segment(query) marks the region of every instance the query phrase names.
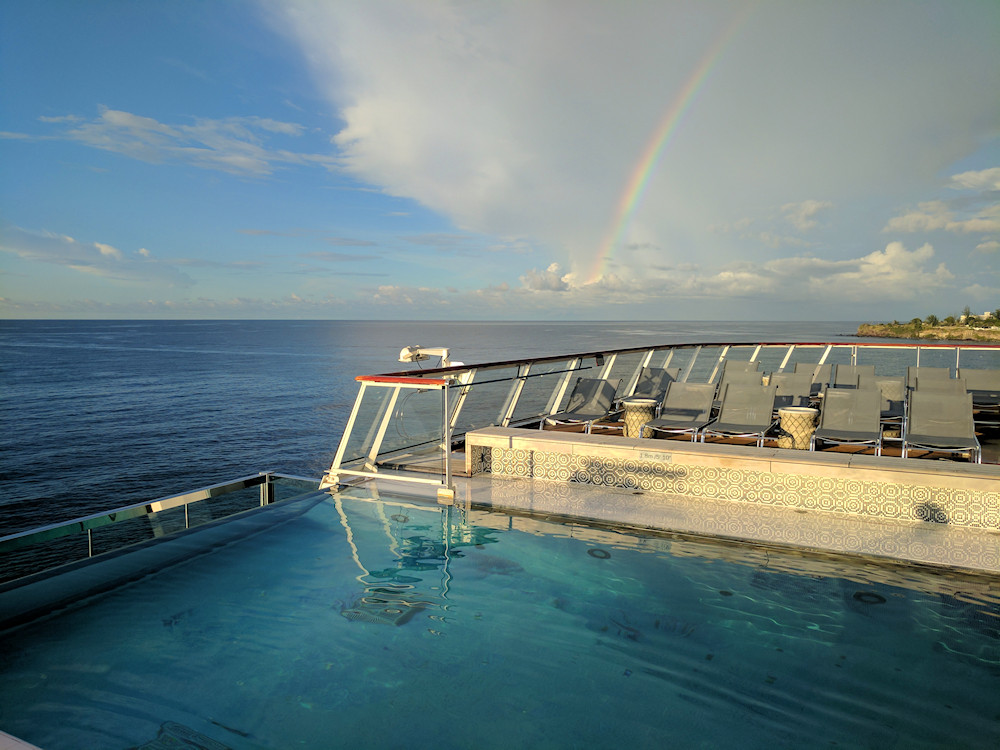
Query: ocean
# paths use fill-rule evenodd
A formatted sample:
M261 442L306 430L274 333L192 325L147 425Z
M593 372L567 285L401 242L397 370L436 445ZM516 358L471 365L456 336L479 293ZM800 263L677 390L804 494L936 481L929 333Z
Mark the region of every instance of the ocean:
M423 322L399 321L24 321L0 320L0 481L0 536L50 523L181 492L266 470L318 478L329 466L357 391L355 376L417 368L397 362L400 349L409 345L450 347L453 359L467 364L637 346L707 341L845 341L854 335L858 322Z

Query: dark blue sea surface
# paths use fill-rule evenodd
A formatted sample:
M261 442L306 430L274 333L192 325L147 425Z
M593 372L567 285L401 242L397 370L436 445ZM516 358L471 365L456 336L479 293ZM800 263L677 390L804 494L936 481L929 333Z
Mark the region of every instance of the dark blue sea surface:
M731 322L505 323L310 321L0 321L0 481L0 535L196 488L267 469L318 478L330 464L357 390L356 375L415 369L397 362L399 350L408 345L449 346L454 359L471 363L649 345L704 341L843 341L856 331L857 323Z

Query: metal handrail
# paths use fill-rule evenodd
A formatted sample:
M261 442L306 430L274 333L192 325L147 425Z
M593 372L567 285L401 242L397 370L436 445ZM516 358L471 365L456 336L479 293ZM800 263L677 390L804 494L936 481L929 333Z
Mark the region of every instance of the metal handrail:
M185 510L185 528L189 526L187 505L256 486L261 486L261 506L273 502L273 489L271 485L275 477L281 477L272 471L263 471L256 474L147 502L138 503L69 520L51 524L0 537L0 552L9 552L32 544L86 532L88 536L88 546L92 555L92 533L94 529L183 506Z

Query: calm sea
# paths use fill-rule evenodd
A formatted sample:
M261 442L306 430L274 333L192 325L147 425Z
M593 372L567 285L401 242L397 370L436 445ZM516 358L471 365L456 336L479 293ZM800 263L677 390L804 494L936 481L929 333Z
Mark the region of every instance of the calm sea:
M623 347L704 341L840 341L856 332L857 322L814 323L768 322L493 323L312 321L0 321L0 480L0 536L39 525L192 489L268 469L318 478L329 465L357 390L356 375L415 368L397 363L398 351L406 345L449 346L454 359L472 363Z

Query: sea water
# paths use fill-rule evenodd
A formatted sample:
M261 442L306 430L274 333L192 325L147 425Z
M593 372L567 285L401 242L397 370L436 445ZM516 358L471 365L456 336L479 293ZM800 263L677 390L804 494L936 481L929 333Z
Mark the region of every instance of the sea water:
M358 389L355 376L415 368L396 361L401 348L410 345L450 347L454 360L472 363L630 347L706 341L837 341L856 331L857 323L640 322L636 323L500 323L321 321L10 321L0 321L0 480L0 535L181 492L267 469L317 478L329 467Z
M612 748L994 748L1000 733L1000 594L992 581L719 544L667 535L649 535L375 498L355 489L336 499L318 492L166 543L185 553L105 593L75 592L75 603L0 638L0 728L48 750L202 748Z

